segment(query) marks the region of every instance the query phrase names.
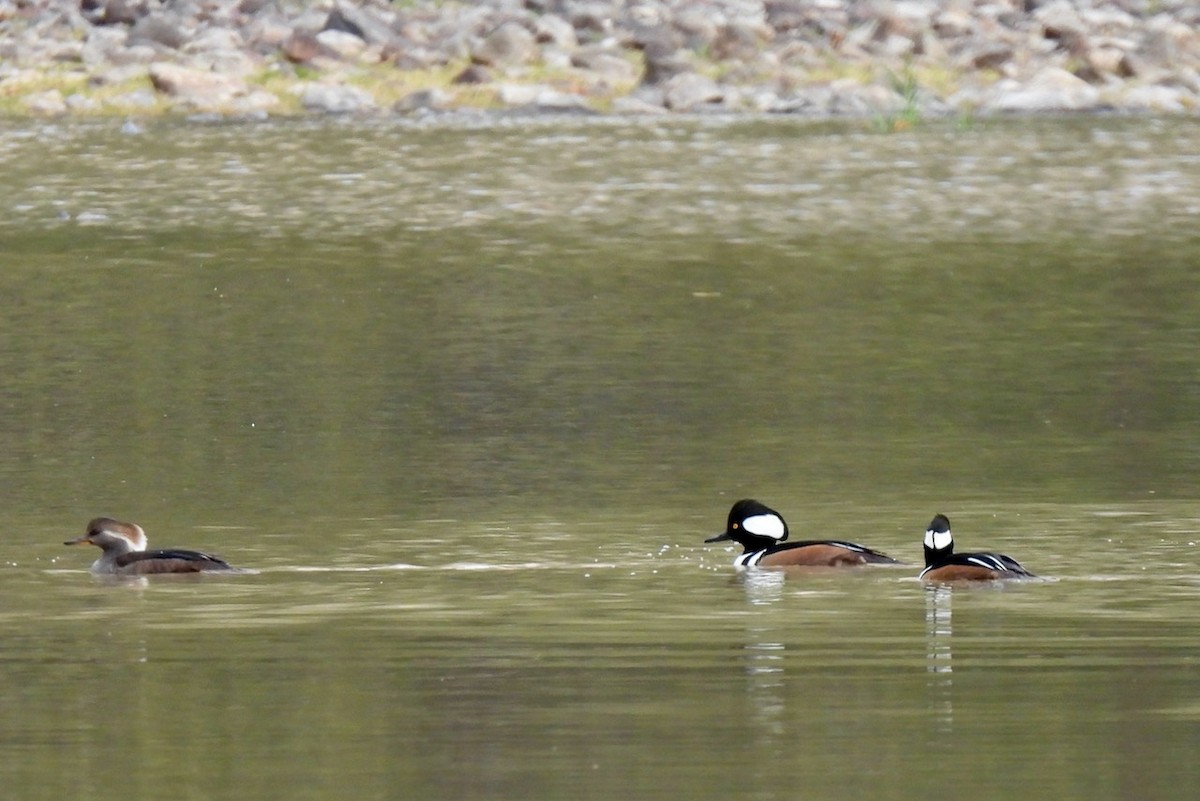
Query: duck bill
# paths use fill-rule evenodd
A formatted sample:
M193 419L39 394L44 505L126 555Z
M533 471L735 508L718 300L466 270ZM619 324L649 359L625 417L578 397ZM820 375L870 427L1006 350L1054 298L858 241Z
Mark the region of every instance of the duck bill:
M90 541L87 536L83 536L72 540L65 541L63 544L67 546L72 546L79 545L90 544Z
M712 543L724 541L732 539L729 531L725 531L715 536L709 538L704 541L707 543Z

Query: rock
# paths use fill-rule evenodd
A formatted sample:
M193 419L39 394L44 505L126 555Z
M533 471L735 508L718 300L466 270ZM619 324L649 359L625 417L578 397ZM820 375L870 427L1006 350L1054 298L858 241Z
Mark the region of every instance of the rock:
M1080 57L1087 51L1087 27L1072 4L1066 0L1056 0L1051 3L1036 10L1033 17L1041 24L1044 38L1058 42L1060 47L1073 56Z
M81 49L81 60L83 64L94 67L107 65L113 53L125 46L128 36L127 32L121 28L94 27L88 30L86 38Z
M943 38L959 38L969 36L975 29L975 22L971 15L961 9L953 8L948 8L937 14L932 22L934 33Z
M327 54L316 35L301 31L295 31L281 44L280 49L285 58L295 63L305 63L320 55Z
M139 19L129 32L128 40L129 44L144 44L159 45L173 50L181 48L188 40L188 34L173 16L164 14L156 14Z
M490 82L492 78L488 70L479 65L471 65L466 68L456 75L451 81L452 84L480 84Z
M807 25L810 20L806 3L801 0L768 0L764 3L765 21L776 33L785 34L802 28Z
M453 96L442 90L434 88L412 92L396 101L392 109L399 113L409 113L427 110L442 110L451 107Z
M395 33L390 26L370 10L342 0L338 2L327 18L324 28L327 31L339 31L351 34L370 44L386 46L395 38Z
M1200 6L1185 0L1028 0L867 0L497 0L491 3L449 3L433 0L79 0L0 0L0 73L24 113L88 112L80 96L58 101L49 93L23 94L51 84L37 79L66 68L93 86L109 83L115 67L129 65L146 74L146 65L168 60L199 73L237 77L267 71L270 87L301 84L315 72L325 85L349 81L346 60L361 66L382 63L413 72L473 61L457 82L491 81L493 72L507 76L506 87L532 80L531 64L570 78L570 92L537 85L526 93L511 87L496 90L522 109L581 110L597 99L607 104L632 91L620 110L675 108L784 111L805 114L876 114L899 101L886 87L863 86L862 77L909 63L941 84L959 109L1032 113L1115 108L1138 112L1194 114L1200 109ZM102 105L119 108L193 106L257 115L271 108L265 88L256 94L243 84L223 93L123 95ZM425 110L459 101L454 92L440 96L412 94L395 108ZM316 111L375 104L352 92L341 98L312 99ZM827 83L831 64L857 81ZM946 108L936 97L919 99L922 113ZM35 79L21 84L11 81L14 71L32 71Z
M72 93L66 97L64 101L65 105L69 111L83 113L98 111L102 105L93 98L77 93Z
M634 81L638 76L638 70L633 64L617 52L604 48L589 46L578 50L571 55L570 63L574 67L585 70L601 79L616 83Z
M642 84L652 86L662 84L677 75L693 71L691 63L685 52L677 48L671 40L655 39L645 43L642 47L645 66L642 78Z
M199 53L220 51L231 52L244 50L245 42L242 37L237 31L228 28L210 27L199 32L182 46L181 51L188 53Z
M128 0L107 0L107 2L97 3L94 11L89 15L85 6L81 5L81 9L85 11L85 15L96 24L103 25L134 25L138 19L146 14L145 4L128 2Z
M389 62L398 69L405 70L422 70L446 64L445 60L439 57L431 50L399 37L381 52L381 60Z
M667 80L663 85L664 106L673 111L693 111L707 105L720 103L724 98L724 93L718 85L709 78L695 73L681 73Z
M367 49L367 43L357 35L342 30L330 29L325 29L316 34L316 41L326 51L346 60L354 60L361 56Z
M574 29L580 42L595 42L612 33L614 29L614 15L612 7L604 3L595 2L591 3L573 3L568 6L567 18Z
M55 116L65 114L68 108L60 91L56 89L39 92L24 97L24 106L30 112L39 116Z
M258 118L265 115L268 111L278 106L281 101L276 95L264 90L255 90L246 95L235 97L232 102L228 104L225 110L230 113L241 116Z
M1056 67L1046 67L1024 86L1012 86L1013 82L1003 82L997 88L997 92L987 106L988 110L1000 112L1017 112L1021 113L1040 112L1075 111L1097 108L1101 97L1097 89L1075 75Z
M299 99L303 106L309 110L332 114L362 113L375 110L377 106L374 97L366 91L356 87L325 83L308 83L299 90Z
M711 55L721 61L735 60L750 61L756 58L774 33L768 28L757 28L748 24L732 23L723 26L718 30L710 46Z
M574 28L566 19L554 14L546 14L536 18L534 25L534 35L537 42L544 45L548 44L564 50L572 50L578 46L578 38Z
M831 93L828 103L828 111L832 116L869 117L873 115L894 113L902 108L905 102L896 92L882 86L874 85L865 86L848 79L836 80L830 85Z
M699 8L689 9L685 6L674 16L673 27L681 35L684 46L691 50L698 52L709 48L718 35L718 25L714 22L712 13L708 10Z
M150 80L156 89L181 103L200 110L218 110L230 104L236 97L248 93L244 83L235 77L191 69L174 64L159 62L151 65L149 69Z
M160 49L149 45L132 45L113 52L110 56L109 60L111 64L122 66L127 65L146 65L152 63L160 57Z
M472 61L478 64L495 67L506 67L524 65L534 61L538 50L536 40L533 34L517 22L506 22L488 34L471 52Z
M1155 19L1150 22L1142 36L1142 40L1138 49L1138 54L1153 64L1165 67L1173 67L1179 62L1181 45L1194 35L1190 29L1169 19Z
M541 113L566 114L595 114L594 110L589 106L585 98L573 93L549 90L538 94L534 101L531 110Z
M972 68L978 70L986 70L1001 71L1005 65L1012 61L1015 55L1015 49L1006 43L983 40L964 51L964 61Z
M1106 76L1116 76L1122 78L1129 78L1137 74L1137 69L1126 51L1120 47L1108 46L1097 46L1089 49L1086 56L1086 68L1089 75L1079 74L1086 80L1095 82L1101 80Z
M502 84L497 87L497 98L502 105L540 112L592 112L585 100L578 95L559 91L544 85Z
M496 89L496 99L505 106L520 106L532 104L539 93L548 87L526 84L497 84Z
M1181 113L1187 111L1190 106L1194 108L1197 100L1184 90L1175 87L1159 86L1139 86L1129 90L1120 97L1121 105L1127 109L1160 113Z
M113 86L148 79L148 66L140 64L129 64L125 65L116 65L107 67L101 71L94 72L89 79L89 84L95 86Z

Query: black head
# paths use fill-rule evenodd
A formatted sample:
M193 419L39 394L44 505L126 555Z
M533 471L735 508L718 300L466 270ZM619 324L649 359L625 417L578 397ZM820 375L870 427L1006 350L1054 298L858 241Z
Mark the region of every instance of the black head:
M748 551L761 550L785 541L788 535L787 524L778 512L755 500L743 499L734 504L729 512L726 531L706 540L710 543L731 540L741 544Z
M927 567L944 561L952 555L954 549L950 523L947 517L942 514L937 514L930 523L924 535L924 547L925 563Z

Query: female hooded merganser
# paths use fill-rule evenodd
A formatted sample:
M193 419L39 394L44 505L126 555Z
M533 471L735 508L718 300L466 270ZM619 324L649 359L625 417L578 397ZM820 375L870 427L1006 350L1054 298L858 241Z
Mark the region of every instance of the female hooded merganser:
M705 541L709 543L731 540L743 546L745 550L733 563L740 568L755 567L825 566L829 567L856 566L867 564L898 564L898 561L884 554L857 544L835 540L811 540L784 544L788 536L788 527L780 514L756 500L744 499L734 504L729 513L726 531Z
M184 574L205 571L235 571L238 570L218 557L195 551L174 549L146 551L147 539L142 528L136 524L117 521L110 518L102 517L91 520L84 536L66 541L65 545L91 544L102 548L101 557L91 565L90 571L94 574L115 575Z
M924 537L925 568L920 575L921 579L929 582L984 581L1003 579L1037 578L1008 555L993 553L954 553L953 539L948 518L938 513L931 522Z

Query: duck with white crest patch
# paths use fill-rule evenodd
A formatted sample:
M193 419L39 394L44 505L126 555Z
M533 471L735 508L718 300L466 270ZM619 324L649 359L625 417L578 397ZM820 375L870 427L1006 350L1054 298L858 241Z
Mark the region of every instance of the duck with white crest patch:
M147 551L147 537L139 525L102 517L91 520L84 536L64 542L65 545L91 544L101 548L101 556L91 565L90 572L99 575L137 576L152 574L190 574L213 571L248 572L232 566L219 557L197 551L174 549Z
M944 514L937 514L926 529L924 541L925 568L920 575L921 580L928 582L991 581L1006 579L1037 578L1012 558L1003 554L987 552L967 553L955 553L949 519Z
M725 532L707 539L708 543L732 541L743 546L744 552L733 562L737 568L762 567L851 567L872 564L900 564L896 560L878 551L854 543L838 540L812 540L787 542L788 528L782 516L776 511L754 499L743 499L734 504L730 510Z

